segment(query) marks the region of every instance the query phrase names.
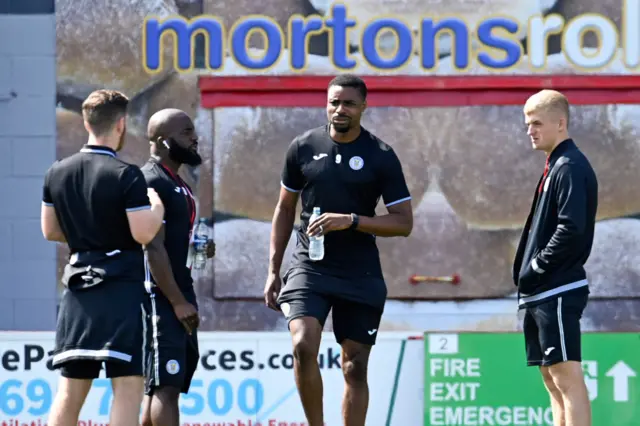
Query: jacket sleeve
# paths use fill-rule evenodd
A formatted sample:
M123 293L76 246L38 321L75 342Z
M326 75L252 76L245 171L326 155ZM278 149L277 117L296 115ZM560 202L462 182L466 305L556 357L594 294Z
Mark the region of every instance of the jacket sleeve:
M579 245L583 237L586 226L587 202L587 189L586 180L579 165L568 163L558 168L557 179L554 189L556 195L557 213L557 227L552 237L544 249L532 260L531 265L536 272L541 273L552 271L565 262L574 254L574 248Z

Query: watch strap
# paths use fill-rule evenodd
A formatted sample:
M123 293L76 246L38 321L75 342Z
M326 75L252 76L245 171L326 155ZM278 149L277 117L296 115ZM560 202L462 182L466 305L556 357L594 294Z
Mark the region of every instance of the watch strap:
M348 228L351 230L356 230L358 226L359 222L359 217L357 214L353 213L351 214L352 222L352 223L350 227Z

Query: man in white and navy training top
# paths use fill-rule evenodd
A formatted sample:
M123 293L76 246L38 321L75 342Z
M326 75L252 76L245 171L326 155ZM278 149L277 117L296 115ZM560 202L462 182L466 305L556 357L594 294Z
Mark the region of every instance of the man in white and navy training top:
M513 266L513 277L518 290L519 308L526 310L523 324L528 365L540 367L544 381L550 395L555 425L572 426L591 426L590 404L581 366L581 337L580 320L588 301L589 289L584 266L589 257L592 247L598 199L598 182L590 163L568 134L569 116L569 103L563 94L550 90L544 90L529 98L524 107L524 116L533 148L546 154L546 166L537 186L530 212L524 228Z
M310 426L323 426L323 387L317 360L322 330L331 309L335 336L342 349L342 366L346 385L343 404L344 425L364 426L369 398L367 379L367 368L370 351L375 342L387 294L375 237L409 236L413 225L411 199L399 159L391 147L361 126L361 117L366 107L367 89L365 83L356 76L345 74L335 78L329 83L327 110L328 124L310 130L294 139L287 152L282 177L282 187L273 218L268 279L265 288L265 303L273 309L281 310L288 321L293 340L294 370L301 400ZM284 253L293 228L298 198L302 202L301 221L292 262L281 283L280 272ZM325 254L323 260L315 261L309 258L309 237L324 235ZM389 213L376 217L375 209L381 197ZM320 207L322 214L319 219L309 223L314 207Z
M85 127L89 133L88 143L77 153L53 164L46 174L43 191L42 230L46 239L68 244L71 255L61 280L64 286L57 322L53 366L61 371L58 393L51 410L48 425L53 426L66 426L78 423L78 416L94 379L98 377L104 362L107 377L112 379L114 399L110 413L110 425L137 426L144 385L143 373L145 358L145 268L143 245L149 243L159 231L165 209L155 191L147 189L145 179L139 168L119 160L116 154L123 146L126 129L127 97L115 91L100 90L91 94L84 102L82 108Z

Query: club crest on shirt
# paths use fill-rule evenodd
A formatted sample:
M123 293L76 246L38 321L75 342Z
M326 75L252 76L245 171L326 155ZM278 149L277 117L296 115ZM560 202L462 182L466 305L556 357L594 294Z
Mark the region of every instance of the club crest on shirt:
M354 156L349 160L349 164L352 169L355 170L359 170L363 168L364 162L362 158L358 156Z
M180 367L179 362L173 359L166 362L166 369L169 374L173 375L177 374L180 370Z

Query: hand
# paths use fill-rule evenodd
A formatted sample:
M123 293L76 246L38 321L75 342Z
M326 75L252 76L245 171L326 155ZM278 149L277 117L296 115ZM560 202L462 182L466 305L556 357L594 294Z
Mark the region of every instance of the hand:
M148 188L147 190L147 194L151 204L154 205L163 205L161 199L157 193L153 188Z
M528 293L539 281L542 275L535 271L530 263L527 265L519 276L518 282L519 286L523 292Z
M318 219L308 225L307 233L310 237L325 235L329 232L343 230L349 228L352 224L353 221L351 215L347 214L325 213L318 217Z
M264 297L266 306L276 311L280 311L280 310L277 304L277 298L280 292L282 284L281 279L278 273L269 273L266 284L264 290Z
M209 239L206 244L206 254L208 259L212 258L215 256L216 252L216 246L214 241L210 239Z
M192 334L193 330L199 326L199 317L197 309L191 304L186 301L178 304L173 307L175 315L178 319L183 325L189 334Z

